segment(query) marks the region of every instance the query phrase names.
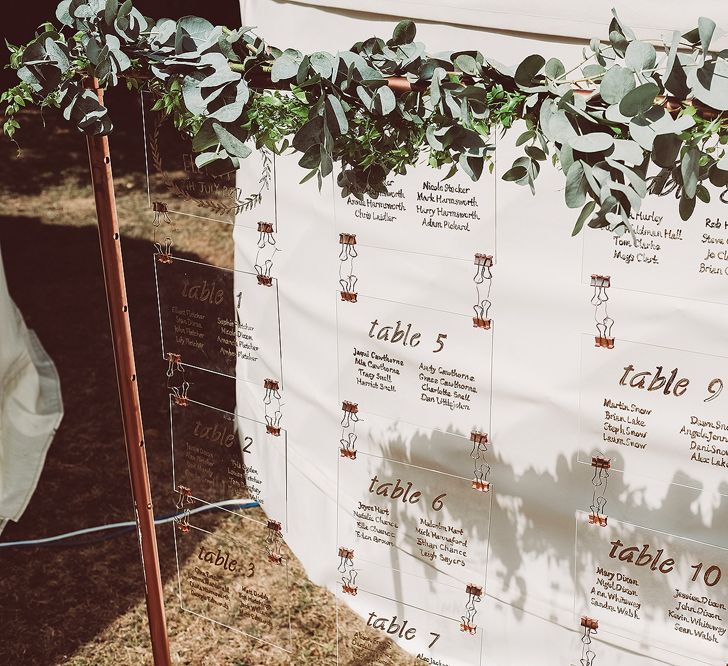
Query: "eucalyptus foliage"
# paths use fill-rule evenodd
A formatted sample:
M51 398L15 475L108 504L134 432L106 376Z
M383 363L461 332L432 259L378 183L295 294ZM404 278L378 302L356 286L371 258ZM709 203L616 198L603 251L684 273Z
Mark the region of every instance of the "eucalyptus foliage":
M382 195L388 178L425 159L432 167L447 167L447 177L462 169L474 181L493 166L494 138L522 120L517 143L524 151L502 178L533 188L542 164L550 161L564 172L566 206L580 210L574 234L585 226L606 227L623 234L648 192L676 195L682 219L690 218L697 200L710 201L708 182L720 190L723 201L728 194L728 131L728 51L710 51L717 30L714 21L702 17L693 31L675 33L660 49L639 39L614 13L607 41L592 40L583 53L583 63L568 71L561 61L534 54L512 69L473 49L432 54L417 39L414 22L400 21L389 40L373 37L337 53L306 53L269 46L250 27L230 30L198 17L152 20L141 15L130 0L64 0L58 4L55 22L42 24L28 45L8 47L21 83L0 96L6 106L3 130L11 139L19 127L16 114L28 104L58 108L82 133L103 135L112 131L110 114L84 80L94 76L106 88L124 81L130 89L145 90L155 97L154 109L172 118L177 128L191 137L198 167L225 172L250 154L252 145L280 153L297 151L306 174L303 180L328 177L339 162L338 181L342 196ZM406 77L412 90L395 95L390 77Z

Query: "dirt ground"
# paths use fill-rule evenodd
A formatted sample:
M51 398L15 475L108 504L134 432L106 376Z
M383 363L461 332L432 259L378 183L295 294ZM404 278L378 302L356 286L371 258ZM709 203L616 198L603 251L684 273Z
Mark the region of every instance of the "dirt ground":
M96 525L132 519L130 494L88 169L85 139L54 116L47 117L44 131L40 114L27 114L19 137L22 155L7 140L0 140L0 242L11 295L59 368L66 414L50 450L39 486L21 521L6 528L2 541L40 537ZM133 531L119 537L86 545L0 550L0 664L24 666L66 664L77 666L135 665L151 663L141 570ZM338 607L331 594L313 585L293 557L289 555L289 588L284 591L280 577L270 578L270 597L287 597L296 647L293 656L180 609L177 597L177 560L184 574L192 568L197 547L222 534L235 535L239 529L234 517L207 517L208 534L196 533L175 544L173 526L164 525L158 531L174 663L243 666L337 663L336 612L352 627L360 623L346 608ZM111 142L149 462L157 515L173 514L167 393L161 356L152 259L152 217L148 207L138 100L130 96L108 99L118 123ZM191 218L175 232L176 251L217 265L232 267L232 243L228 226ZM224 380L209 390L218 392L217 405L232 410L235 391ZM349 654L339 662L363 666L370 660ZM413 663L413 658L390 653L389 664Z

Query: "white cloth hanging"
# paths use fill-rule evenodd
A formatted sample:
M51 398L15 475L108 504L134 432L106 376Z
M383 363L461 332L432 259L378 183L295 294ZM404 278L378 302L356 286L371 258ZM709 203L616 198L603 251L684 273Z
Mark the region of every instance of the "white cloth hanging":
M579 612L574 601L586 588L574 569L593 550L587 540L575 543L575 529L592 500L591 467L582 458L602 441L602 434L579 431L587 406L596 410L615 387L602 388L604 371L592 370L582 388L581 359L595 350L588 271L599 273L604 262L591 248L597 235L569 238L576 216L564 206L564 176L545 167L536 185L536 196L499 178L519 154L516 129L498 143L496 190L498 262L494 268L493 305L495 328L491 438L495 502L491 515L486 590L488 597L479 612L486 636L482 662L499 666L580 664ZM288 433L289 456L287 541L314 582L338 588L336 547L352 547L344 534L337 543L337 469L341 424L340 365L337 332L348 335L337 319L339 235L355 229L338 228L330 181L319 194L310 182L301 186L297 155L277 159L275 209L281 250L275 274L279 287L285 406L283 424ZM310 52L340 50L374 35L387 38L399 17L418 20L418 37L432 52L474 48L509 66L534 53L559 58L569 67L580 63L582 47L593 37L606 38L612 6L640 38L657 39L675 29L692 29L703 14L728 28L728 4L723 0L688 3L660 0L638 3L616 0L543 2L535 0L370 0L367 4L350 0L241 0L243 24L253 26L270 44ZM664 270L645 287L623 265L607 261L605 272L617 275L609 311L617 321L617 347L609 362L628 352L642 357L659 350L692 350L656 362L680 364L681 370L697 377L707 372L698 358L725 364L725 298L700 295L703 283L697 269L704 253L699 236L688 243L665 244L661 258L675 267L676 278ZM610 496L610 525L633 523L669 536L672 549L686 548L684 538L712 544L709 557L720 558L728 542L719 521L727 506L709 472L695 469L684 449L659 444L652 470L614 476L630 493L643 493L641 501ZM407 252L389 252L390 242L404 244L402 226L420 222L412 212L390 228L391 239L378 237L358 254L360 302L370 291L400 303L441 299L449 287L453 310L462 289L446 270L455 266L426 258L438 249L405 246L410 253L421 252L417 260L407 259ZM607 629L599 634L599 663L620 666L682 665L689 660L664 648L676 639L672 628L650 626L639 639L608 632L614 618L605 614ZM235 229L236 269L250 272L255 254L255 222L271 212L258 210L240 217ZM644 211L657 211L670 227L699 230L705 217L725 217L724 205L715 202L684 224L679 221L673 199L646 202ZM244 192L259 180L259 165L246 159L237 178ZM258 407L253 390L238 382L238 411L253 414ZM672 480L688 471L705 483L693 495ZM436 468L450 461L441 452L423 447L424 467ZM404 408L390 420L416 421ZM479 663L448 654L449 664ZM709 282L715 291L724 283Z
M0 254L0 533L9 520L19 521L30 500L38 482L50 444L63 416L63 409L59 379L55 366L33 331L29 330L10 296Z

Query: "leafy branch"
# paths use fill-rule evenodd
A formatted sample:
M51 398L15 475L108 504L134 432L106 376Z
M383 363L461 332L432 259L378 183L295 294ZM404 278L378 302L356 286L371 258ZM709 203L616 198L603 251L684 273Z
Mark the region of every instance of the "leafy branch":
M82 132L101 135L113 130L109 114L85 82L94 77L104 88L121 84L152 94L155 109L191 139L198 167L219 172L237 168L255 147L271 153L299 152L305 180L327 178L338 164L337 180L342 196L378 196L385 192L387 179L422 161L447 169L446 178L461 170L474 180L493 167L494 137L520 126L517 144L524 151L502 178L534 189L542 165L549 161L564 172L566 206L579 210L574 235L586 225L624 233L649 192L677 197L682 218L689 219L698 201L710 201L712 185L728 198L727 116L728 112L728 51L711 52L716 24L702 17L693 31L673 34L661 51L641 40L613 14L607 41L592 40L584 50L581 64L568 70L561 61L533 54L512 69L473 49L431 55L417 39L413 21L399 22L389 40L373 37L335 54L320 52L308 54L268 45L248 27L232 30L196 17L153 21L136 10L131 0L63 0L57 7L55 23L42 24L29 44L10 47L10 66L17 70L21 82L0 96L5 107L4 134L13 139L19 129L18 114L25 106L55 107ZM239 205L253 207L262 197L265 186Z

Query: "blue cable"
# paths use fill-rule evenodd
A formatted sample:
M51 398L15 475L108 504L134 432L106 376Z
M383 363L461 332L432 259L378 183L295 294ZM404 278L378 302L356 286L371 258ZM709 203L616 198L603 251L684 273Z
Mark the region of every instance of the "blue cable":
M0 542L0 548L39 547L78 547L101 542L115 538L124 534L133 532L137 526L135 521L129 521L92 527L43 538L28 540L5 542ZM184 515L191 515L219 508L235 507L242 509L256 508L260 506L258 502L245 500L227 500L220 502L201 506L184 513L177 513L162 517L155 520L155 525L161 525L171 523ZM66 543L58 543L74 537L99 532L106 532L113 529L113 533L78 542Z

